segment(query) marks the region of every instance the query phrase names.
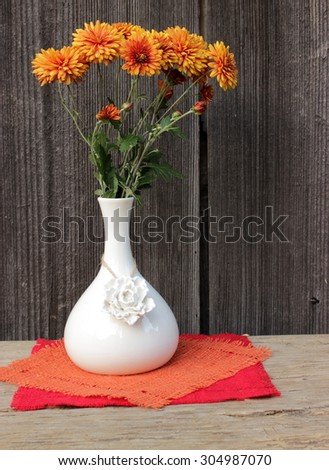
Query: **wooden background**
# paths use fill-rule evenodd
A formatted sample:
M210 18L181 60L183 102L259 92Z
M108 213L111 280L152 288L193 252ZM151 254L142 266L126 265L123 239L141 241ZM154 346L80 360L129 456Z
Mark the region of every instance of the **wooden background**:
M66 319L73 305L96 274L103 244L89 242L79 243L78 232L73 230L69 240L48 244L42 242L42 220L48 215L61 216L64 207L70 216L97 216L98 227L101 232L101 220L93 191L95 186L85 147L61 107L53 87L40 87L31 73L31 59L40 48L61 47L71 41L71 33L85 22L98 19L109 22L130 21L148 28L160 29L178 24L203 34L208 41L224 40L235 53L239 70L239 85L237 90L225 94L216 88L215 99L203 119L192 118L184 125L190 141L165 140L162 147L169 160L187 176L186 180L169 185L158 183L151 193L145 195L145 206L137 213L142 216L150 214L166 219L171 216L199 216L209 207L213 217L232 216L237 227L249 215L264 217L265 207L272 206L274 217L288 215L281 228L290 242L282 243L275 236L272 242L249 243L242 239L230 244L220 232L216 243L207 243L204 238L193 244L179 243L180 232L175 229L172 243L134 244L138 266L144 275L164 296L176 314L182 332L274 334L329 333L328 308L328 162L328 21L329 9L327 0L129 0L55 0L48 2L41 0L2 0L1 5L1 112L0 303L0 340L33 339L40 337L61 338ZM95 111L89 92L93 84L87 80L84 93L79 96L79 102L92 117ZM226 226L227 234L232 233L232 226ZM209 219L208 231L214 230Z

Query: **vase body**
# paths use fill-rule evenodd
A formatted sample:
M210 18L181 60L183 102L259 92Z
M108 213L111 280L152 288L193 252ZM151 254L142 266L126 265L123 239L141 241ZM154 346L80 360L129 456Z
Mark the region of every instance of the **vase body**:
M124 375L146 372L160 367L170 360L177 348L179 335L176 319L168 305L158 292L146 281L136 269L134 259L132 255L129 235L130 223L130 215L134 199L130 198L117 199L103 198L98 198L104 221L105 239L103 262L96 277L80 298L72 310L66 323L64 334L64 343L66 351L71 360L79 367L87 371L101 374ZM131 273L143 279L148 289L148 296L154 301L155 307L149 312L144 314L132 325L109 314L104 308L104 287L113 277L131 276Z

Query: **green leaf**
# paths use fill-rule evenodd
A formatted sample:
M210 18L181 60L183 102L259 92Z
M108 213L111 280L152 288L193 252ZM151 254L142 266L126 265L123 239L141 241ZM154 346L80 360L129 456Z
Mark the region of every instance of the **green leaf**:
M109 149L110 142L109 142L106 134L103 129L99 129L93 136L91 144L92 144L92 148L97 152L100 148L101 146L104 150L105 154L107 154Z
M89 158L92 164L95 165L96 165L96 162L95 157L93 153L94 152L89 152Z
M137 181L137 185L136 185L138 189L142 188L151 187L152 184L154 180L154 172L152 171L147 171L143 176L143 174L139 177Z
M107 186L107 190L104 192L103 193L104 197L113 198L115 198L117 195L118 190L119 186L119 182L116 174L115 173L115 169L113 169L110 180L107 180L106 184Z
M100 171L98 171L94 173L94 176L98 182L99 182L102 187L103 184L103 180L100 173L98 172Z
M108 148L108 152L114 150L119 150L119 146L113 143L109 143Z
M161 128L162 129L169 126L171 122L171 117L169 116L164 117L162 120L161 120L159 124Z
M144 161L146 162L149 162L158 163L162 155L160 151L157 149L155 149L151 151L144 157Z
M97 157L102 161L104 161L105 160L107 156L107 152L105 148L104 148L102 144L97 142L96 144L95 142L93 149L94 147L94 152L95 152Z
M112 195L111 197L115 197L116 194L118 190L119 184L119 182L117 174L117 169L114 167L110 166L108 170L105 174L105 178L104 179L107 186Z
M111 191L107 191L103 192L103 193L102 197L107 198L113 198Z
M102 189L96 189L95 191L95 195L102 196L103 196L104 193Z
M109 124L110 122L112 126L117 130L119 130L121 126L121 121L119 120L108 120Z
M160 177L167 182L168 182L174 177L181 179L182 179L186 177L183 175L177 170L167 163L155 163L149 162L144 165L152 169L155 174Z
M143 205L143 201L141 196L139 194L135 193L134 192L133 196L135 199L138 205L141 206Z
M131 149L137 145L139 141L139 136L130 134L132 135L129 135L124 137L120 137L118 144L119 144L119 150L122 152L127 151Z
M112 185L111 182L114 176L115 172L115 168L111 166L110 165L107 169L107 171L105 173L105 181L108 186L110 186Z
M131 189L126 186L125 185L125 189L126 191L127 197L134 196L134 194Z
M174 135L179 137L183 139L184 140L188 140L188 137L183 133L179 127L173 127L167 130Z
M150 124L146 122L144 123L146 130L150 133L152 133L154 130L154 126L153 126Z
M117 193L119 186L119 181L116 174L114 174L112 181L112 190L114 194L113 198L114 197L115 197Z

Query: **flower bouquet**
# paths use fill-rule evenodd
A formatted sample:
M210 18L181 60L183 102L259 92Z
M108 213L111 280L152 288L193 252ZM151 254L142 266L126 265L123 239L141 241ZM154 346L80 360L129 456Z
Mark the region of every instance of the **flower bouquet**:
M157 145L158 139L166 132L185 139L178 123L191 114L200 115L206 110L215 92L209 79L216 78L221 88L227 90L237 85L237 71L234 56L222 41L208 46L203 38L179 26L166 28L163 32L149 31L130 23L102 23L97 21L73 32L73 44L59 49L42 49L33 60L33 71L42 85L57 82L62 104L74 123L81 137L88 147L91 162L95 167L95 175L99 185L96 191L106 226L105 248L99 273L75 305L68 318L64 333L64 344L69 357L80 367L90 372L106 374L135 374L155 369L168 362L176 350L179 336L177 323L173 313L163 298L139 273L132 255L129 238L129 217L133 201L142 204L142 191L151 187L157 176L167 181L174 177L183 178L182 174L165 161ZM95 106L95 123L91 132L86 129L81 112L76 107L75 86L93 66L97 80ZM106 98L107 76L111 77L112 87L121 83L122 75L126 76L123 85L128 83L127 96L121 102L118 94ZM159 78L153 87L145 84L155 76ZM193 105L186 105L188 96ZM148 90L142 94L142 87Z
M182 178L181 174L164 160L156 144L159 138L167 132L184 139L179 122L191 114L201 115L212 100L214 90L208 79L216 78L223 91L237 86L237 70L234 56L223 42L208 45L202 36L191 33L184 27L170 27L160 32L153 30L149 31L130 23L102 23L98 21L84 24L85 28L74 31L72 45L56 50L52 48L37 53L32 63L34 73L42 85L57 82L62 104L74 123L81 137L89 148L91 162L96 168L95 176L99 184L96 194L106 198L119 198L134 197L138 204L142 202L141 191L152 186L155 178L160 177L167 181L174 177ZM78 84L92 66L97 67L98 83L95 110L96 121L92 132L87 132L81 118L81 114L76 107L72 84ZM104 75L109 73L113 82L119 83L123 74L130 76L130 89L125 101L121 104L117 95L105 99ZM147 96L139 91L141 76L151 80L154 76L158 77L155 96ZM181 107L191 93L196 91L198 95L194 105L189 109L182 111ZM136 119L133 124L125 118L134 108Z

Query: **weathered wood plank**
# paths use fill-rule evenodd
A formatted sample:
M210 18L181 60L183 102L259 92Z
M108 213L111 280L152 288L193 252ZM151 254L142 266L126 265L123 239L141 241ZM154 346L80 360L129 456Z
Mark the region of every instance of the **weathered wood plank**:
M53 409L30 412L15 412L9 409L10 400L15 387L0 382L0 449L7 449L329 449L328 418L329 408L328 387L329 379L327 361L329 353L329 335L299 335L293 336L252 337L253 344L270 346L274 355L263 364L281 393L281 397L240 401L231 401L214 404L169 406L160 410L148 410L136 408L68 409ZM0 366L28 355L33 342L0 342Z
M256 242L256 238L245 241L241 236L234 242L225 239L224 232L217 233L218 242L209 245L209 312L210 332L232 331L237 333L264 334L307 333L328 332L328 249L329 217L324 205L328 195L328 87L326 78L328 74L328 6L326 1L256 1L248 2L237 0L227 2L208 0L206 4L206 27L209 40L223 39L235 54L239 70L239 85L237 90L223 95L218 93L207 114L209 204L215 217L233 216L233 224L226 225L225 235L233 235L233 225L239 227L247 216L256 216L264 220L267 205L273 208L273 222L280 214L289 216L281 227L289 242L280 242L276 236ZM252 236L256 235L258 218L249 227ZM271 215L267 220L267 228L271 223ZM260 233L264 234L264 226L260 226Z
M198 26L198 1L182 1L178 9L174 1L112 1L102 0L91 3L85 0L68 2L56 0L48 4L39 0L24 3L14 0L1 3L2 23L4 27L4 44L8 44L1 70L2 87L1 92L4 108L1 171L2 184L0 244L2 262L0 272L1 296L0 339L32 339L39 336L55 338L62 336L66 318L74 304L93 278L97 270L102 250L102 242L94 243L88 237L86 221L89 216L94 233L101 234L102 226L96 198L93 194L95 184L87 156L87 149L80 141L76 131L60 105L54 87L40 88L31 71L30 61L41 47L60 47L71 42L71 33L85 22L98 19L110 22L131 21L146 27L162 28L180 23L197 32ZM152 245L142 242L135 247L138 266L148 280L163 294L177 316L182 331L198 332L199 326L199 275L198 246L182 245L177 240L180 234L175 231L173 242L168 244L164 241ZM172 215L198 215L198 119L191 119L184 130L192 137L188 143L163 139L163 149L169 160L188 177L183 184L176 182L172 185L158 184L145 199L145 207L137 212L143 218L147 215L156 215L165 221ZM97 110L91 96L96 89L89 76L82 85L76 101L84 108L89 125ZM45 243L40 240L45 233L41 224L46 216L58 217L62 236L56 243ZM110 90L112 81L110 76L107 81Z
M78 216L82 235L86 232L85 218L95 216L93 227L94 233L101 234L101 221L93 191L95 184L87 159L87 152L62 109L52 88L40 89L31 73L30 60L41 47L60 47L71 40L70 33L85 22L98 19L106 21L131 21L159 29L168 25L180 24L198 32L199 22L207 40L224 39L236 54L240 73L240 83L237 90L226 95L218 93L205 118L208 146L201 146L209 156L202 169L201 208L210 207L214 216L232 216L238 226L247 215L264 216L266 206L272 206L274 219L281 213L289 216L282 228L290 243L280 243L274 238L273 243L224 243L224 233L218 233L218 243L203 243L201 263L199 243L187 245L179 242L180 229L173 224L173 243L137 244L135 250L140 270L163 295L176 313L182 331L198 332L200 316L200 291L203 310L202 329L211 332L225 331L274 334L329 331L327 270L328 264L328 212L324 209L328 193L328 115L327 58L328 12L325 0L276 1L270 2L233 0L229 3L211 0L176 3L172 0L77 2L8 1L1 2L1 22L6 46L1 53L1 151L0 258L2 262L0 268L0 339L20 339L62 336L65 320L73 305L96 273L103 245L89 240L79 244L77 224L69 217ZM165 185L160 182L146 198L145 207L137 214L159 216L165 221L172 216L199 215L199 129L196 120L191 119L185 129L191 141L182 143L168 139L163 142L163 149L168 157L187 177L183 184ZM42 243L42 221L47 215L58 216L63 224L63 210L68 239L50 244ZM93 87L88 77L78 101L91 117L95 111L89 92ZM170 223L165 233L170 236Z

